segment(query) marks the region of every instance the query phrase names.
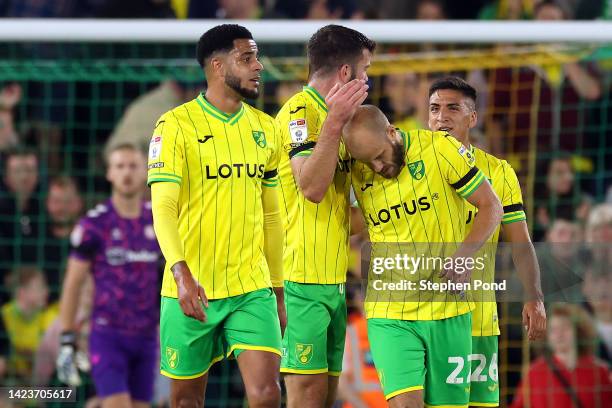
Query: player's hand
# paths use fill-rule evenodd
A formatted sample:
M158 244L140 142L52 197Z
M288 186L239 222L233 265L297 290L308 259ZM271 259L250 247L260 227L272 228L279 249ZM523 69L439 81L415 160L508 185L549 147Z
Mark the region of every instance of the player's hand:
M284 287L274 287L274 291L276 295L277 307L281 331L281 336L283 336L285 329L287 325L287 317L285 305L284 300Z
M522 312L522 319L523 325L527 331L529 340L540 340L545 338L546 330L546 323L547 319L544 305L541 300L533 300L525 303Z
M350 119L360 105L364 102L367 97L368 86L364 80L359 79L355 79L343 85L335 84L326 96L326 103L328 106L328 113L327 120L336 121L340 126L344 126Z
M443 268L439 276L440 278L445 279L449 282L459 284L464 284L470 282L472 270L464 265L466 263L462 263L461 271L454 267ZM462 291L454 291L450 291L454 293L458 293ZM452 263L454 266L455 262Z
M182 310L185 315L196 319L202 322L206 322L206 315L202 307L208 308L208 301L204 289L194 278L185 262L181 261L176 264L171 268L177 285L178 299Z
M61 382L71 386L77 386L81 385L81 379L79 371L88 372L91 367L88 359L85 353L76 350L76 333L72 332L64 332L61 336L61 343L59 353L56 362L56 366L58 377Z

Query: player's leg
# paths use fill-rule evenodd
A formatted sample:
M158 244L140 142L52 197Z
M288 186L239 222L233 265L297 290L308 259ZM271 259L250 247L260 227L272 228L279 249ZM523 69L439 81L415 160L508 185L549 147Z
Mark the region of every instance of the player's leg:
M208 373L193 379L171 379L170 403L171 407L190 408L200 408L204 407L204 398L208 377Z
M101 408L132 408L132 402L130 396L128 392L122 392L124 393L115 394L105 397L101 399Z
M158 348L157 336L139 336L130 340L129 344L125 344L129 349L131 356L129 363L129 376L128 381L129 391L132 402L132 407L145 408L149 407L154 395L155 380L157 376Z
M326 408L332 408L336 402L339 380L339 376L332 375L328 375L327 382L327 397L325 405Z
M426 342L426 359L425 404L429 407L445 406L452 405L459 408L468 406L470 391L470 365L469 356L471 352L471 313L440 320L431 321L431 325Z
M498 360L498 336L495 335L491 336L472 336L472 352L469 358L471 362L470 406L477 407L494 407L499 406Z
M287 325L283 339L283 356L281 362L281 369L287 389L287 402L288 408L319 408L325 406L327 400L329 371L328 356L328 334L334 312L340 296L337 285L302 284L293 282L285 282L285 303L287 314ZM341 371L341 364L337 371Z
M382 319L368 319L368 337L373 360L377 370L382 388L390 407L419 408L423 407L423 390L425 382L425 332L429 322Z
M210 300L208 309L206 309L207 320L203 323L184 314L177 299L162 296L160 318L160 357L161 373L171 379L170 403L174 407L203 407L204 397L208 375L208 371L213 364L223 358L221 338L222 327L221 323L229 312L229 299Z
M287 408L294 408L303 407L306 408L318 408L326 404L328 389L328 373L320 373L318 374L285 374L283 375L287 393Z
M331 308L331 320L328 327L327 340L328 379L327 390L327 395L325 407L330 408L333 406L336 400L339 380L341 373L344 354L344 348L346 339L347 314L345 292L345 284L333 285L337 287L338 291L337 296L330 297L328 303Z
M131 400L129 395L128 378L129 353L125 352L122 342L124 341L121 335L107 331L100 331L94 329L91 334L89 340L89 346L90 358L92 365L91 375L96 389L96 393L100 400L103 407L108 407L131 408Z
M238 363L245 386L249 407L256 408L260 408L279 407L281 402L281 394L279 377L280 361L280 356L272 352L251 350L243 350L238 357Z
M223 330L226 343L228 347L228 355L233 354L237 359L245 387L249 406L255 408L275 408L280 406L281 397L279 373L281 349L281 342L280 327L277 310L276 298L272 289L266 288L228 299L231 303L231 312L223 323Z

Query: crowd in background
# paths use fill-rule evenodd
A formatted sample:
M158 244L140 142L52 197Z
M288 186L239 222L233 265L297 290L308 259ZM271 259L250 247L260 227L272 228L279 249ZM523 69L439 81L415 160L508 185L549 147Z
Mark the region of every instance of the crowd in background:
M489 20L502 19L513 20L532 19L534 7L538 0L467 0L463 2L439 0L206 0L132 0L128 2L117 0L0 0L0 16L10 17L75 18L187 18L209 19L213 18L234 19L414 19L430 20L451 19L476 19ZM612 11L609 0L558 0L569 18L581 19L610 18Z
M465 71L461 74L478 90L479 127L473 131L478 145L513 164L522 182L524 200L533 229L543 273L543 288L549 300L567 302L549 307L549 336L519 386L521 391L538 383L540 390L555 381L550 362L552 357L569 377L589 378L580 384L587 388L611 374L602 361L612 361L612 253L612 131L609 71L591 62L517 69L509 68ZM52 384L59 332L57 305L73 226L93 202L108 190L100 167L105 151L127 142L146 149L153 125L162 113L196 96L202 86L173 78L151 87L146 93L134 96L121 115L113 118L115 128L106 134L95 149L99 157L95 164L76 160L70 169L65 164L69 152L62 152L62 123L41 123L41 117L19 115L20 104L35 97L19 82L0 83L0 329L0 382L7 384ZM262 18L326 19L413 18L427 20L472 18L487 19L530 19L545 20L611 18L611 0L556 0L536 7L537 0L462 1L312 0L123 1L107 0L69 1L0 0L0 17L120 17L257 19ZM375 100L395 125L405 130L426 128L428 115L427 91L436 74L408 73L386 75L372 83L371 93L381 96ZM362 333L359 250L366 237L353 237L352 288L349 303L351 313L347 351L341 394L347 402L352 397L356 364L366 380L377 381ZM266 111L272 114L294 93L301 89L302 82L286 81L265 87ZM546 402L571 397L555 388L554 392L531 395L531 407L547 406ZM86 332L90 296L83 296L79 311L80 330ZM535 180L528 179L528 161L535 156ZM588 249L589 259L576 267L573 260ZM516 396L513 407L526 406L525 397ZM372 392L372 404L382 404L379 394ZM536 81L541 88L536 98L531 90ZM538 131L533 144L533 125Z

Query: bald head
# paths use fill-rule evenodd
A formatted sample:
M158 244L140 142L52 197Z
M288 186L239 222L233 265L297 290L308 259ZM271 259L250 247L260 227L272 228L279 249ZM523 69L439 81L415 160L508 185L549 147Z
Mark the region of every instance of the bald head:
M377 173L386 178L392 178L398 175L404 163L404 146L401 137L380 109L372 105L363 105L358 108L353 116L343 129L343 136L344 142L352 158L365 163Z
M355 113L349 122L345 126L343 130L343 137L346 145L351 153L354 147L358 150L360 145L385 141L386 143L386 138L387 129L390 125L386 117L380 109L373 105L363 105L358 107Z

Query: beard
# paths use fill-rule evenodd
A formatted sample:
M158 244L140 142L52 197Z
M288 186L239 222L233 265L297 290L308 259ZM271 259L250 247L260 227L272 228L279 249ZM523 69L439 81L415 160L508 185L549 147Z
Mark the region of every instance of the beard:
M237 93L242 97L246 99L256 99L259 95L259 89L252 90L241 87L241 79L231 74L227 74L225 77L225 84Z
M384 176L386 178L394 178L398 176L402 169L405 164L405 160L404 147L403 142L392 143L392 155L393 169L392 173Z

